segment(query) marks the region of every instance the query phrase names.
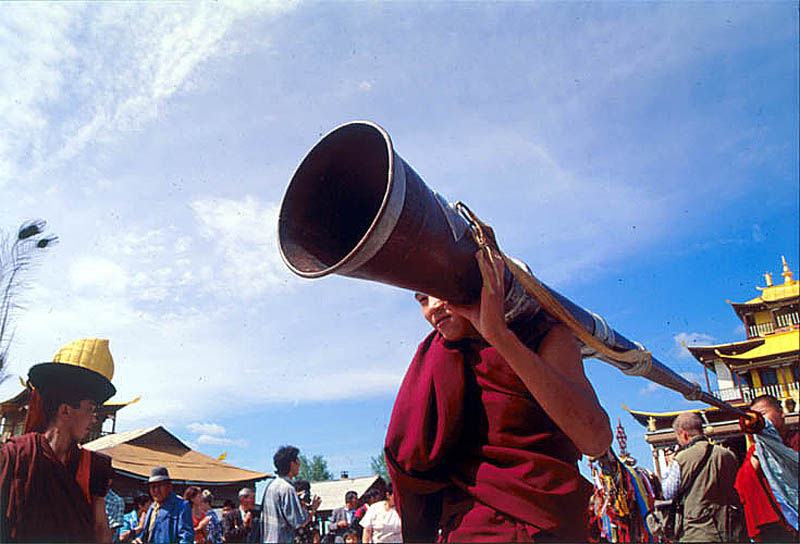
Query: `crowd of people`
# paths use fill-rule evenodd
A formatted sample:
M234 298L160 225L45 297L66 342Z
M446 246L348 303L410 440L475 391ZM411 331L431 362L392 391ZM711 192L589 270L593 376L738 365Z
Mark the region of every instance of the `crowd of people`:
M341 544L403 542L402 519L396 507L393 487L389 481L384 493L372 488L360 496L352 490L344 494L342 506L335 509L322 521L319 515L320 498L313 495L309 481L296 479L300 465L298 448L284 445L273 457L277 477L268 483L258 507L253 488L242 488L238 495L239 505L226 500L220 519L212 505L214 499L210 491L191 486L185 489L182 498L173 492L168 472L164 467L154 468L149 481L149 493L135 496L132 511L123 515L118 505L118 496L111 491L106 496L106 512L114 543L178 543L291 542L298 544ZM640 528L621 531L621 521L616 519L616 532L589 532L590 540L624 542L668 540L686 542L796 542L798 534L787 521L765 479L762 463L753 444L741 461L730 450L709 440L703 431L703 421L696 412L687 412L676 417L673 426L678 449L667 456L668 469L661 481L653 475L637 485L642 493L630 495L625 514L637 514L636 499L641 503ZM763 395L752 402L751 409L762 414L788 447L796 452L800 443L798 431L788 431L780 403L773 396ZM670 535L659 534L654 526L646 527L645 516L653 506L653 499L672 499L675 525ZM632 470L634 476L626 481L634 486L637 478ZM437 539L443 537L441 526L437 531Z

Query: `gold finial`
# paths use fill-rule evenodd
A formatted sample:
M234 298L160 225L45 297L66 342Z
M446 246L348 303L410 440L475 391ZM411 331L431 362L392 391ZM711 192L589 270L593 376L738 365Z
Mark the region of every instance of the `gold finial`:
M773 282L772 275L769 271L763 274L766 282L766 287L771 287L773 286Z
M784 283L787 284L791 283L793 280L793 276L792 272L789 268L785 256L781 256L783 269L782 274L784 278Z

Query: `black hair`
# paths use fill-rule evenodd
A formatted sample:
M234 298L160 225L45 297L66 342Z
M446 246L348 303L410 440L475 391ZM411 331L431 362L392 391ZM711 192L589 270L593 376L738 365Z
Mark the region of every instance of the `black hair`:
M764 394L757 397L750 403L750 408L759 403L766 403L772 405L777 411L782 411L781 405L777 398L772 395L768 394Z
M66 404L71 407L76 409L80 408L81 399L75 399L73 395L63 393L61 394L50 392L45 393L44 391L40 392L42 403L42 410L48 425L54 421L56 417L59 408L62 404Z
M363 497L364 501L368 502L374 498L380 498L380 493L378 490L374 489L370 489L364 493Z
M134 508L137 509L152 501L150 496L142 493L138 493L140 494L135 495L133 499Z
M225 499L223 502L223 507L233 508L237 508L236 507L235 503L231 500L229 499Z
M273 458L274 465L279 476L284 476L288 474L291 468L291 463L298 459L299 449L293 446L286 445L288 446L283 446L278 449Z
M347 501L358 498L358 494L354 491L351 490L346 492L345 497L345 501Z
M393 494L393 486L391 481L389 481L386 486L385 489L385 493L386 495L391 494Z
M296 480L292 483L294 487L297 492L304 491L310 494L310 482L306 480Z

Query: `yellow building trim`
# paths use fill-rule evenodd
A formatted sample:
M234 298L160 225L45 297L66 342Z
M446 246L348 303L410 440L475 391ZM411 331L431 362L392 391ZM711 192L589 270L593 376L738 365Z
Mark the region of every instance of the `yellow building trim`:
M753 385L754 388L758 388L762 387L762 385L758 371L754 369L750 369L750 373Z
M777 367L776 372L778 384L782 386L788 383L786 378L785 367ZM781 389L784 390L783 386Z
M760 296L748 301L743 304L757 304L765 302L772 302L800 296L800 281L794 280L787 284L780 284L767 287L756 287L763 292Z
M765 342L764 343L752 349L740 354L734 355L724 355L725 359L746 360L750 360L773 356L777 356L782 354L796 352L800 350L800 330L793 330L765 336Z

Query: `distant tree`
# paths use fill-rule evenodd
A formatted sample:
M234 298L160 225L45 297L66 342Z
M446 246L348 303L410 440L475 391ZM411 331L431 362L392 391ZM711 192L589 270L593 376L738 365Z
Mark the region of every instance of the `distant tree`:
M372 472L377 475L382 477L386 482L389 482L389 477L387 465L385 456L384 452L380 452L379 456L371 457L370 461L371 467Z
M327 462L322 455L313 455L310 460L304 455L299 455L300 467L297 479L306 480L311 482L324 481L332 479L332 474L328 469Z
M18 298L19 291L25 287L24 276L26 269L31 267L38 253L57 242L57 236L45 236L46 221L36 220L21 224L15 237L10 238L0 233L0 383L6 378L5 370L10 346L14 335L14 329L12 322L14 311L21 308Z

